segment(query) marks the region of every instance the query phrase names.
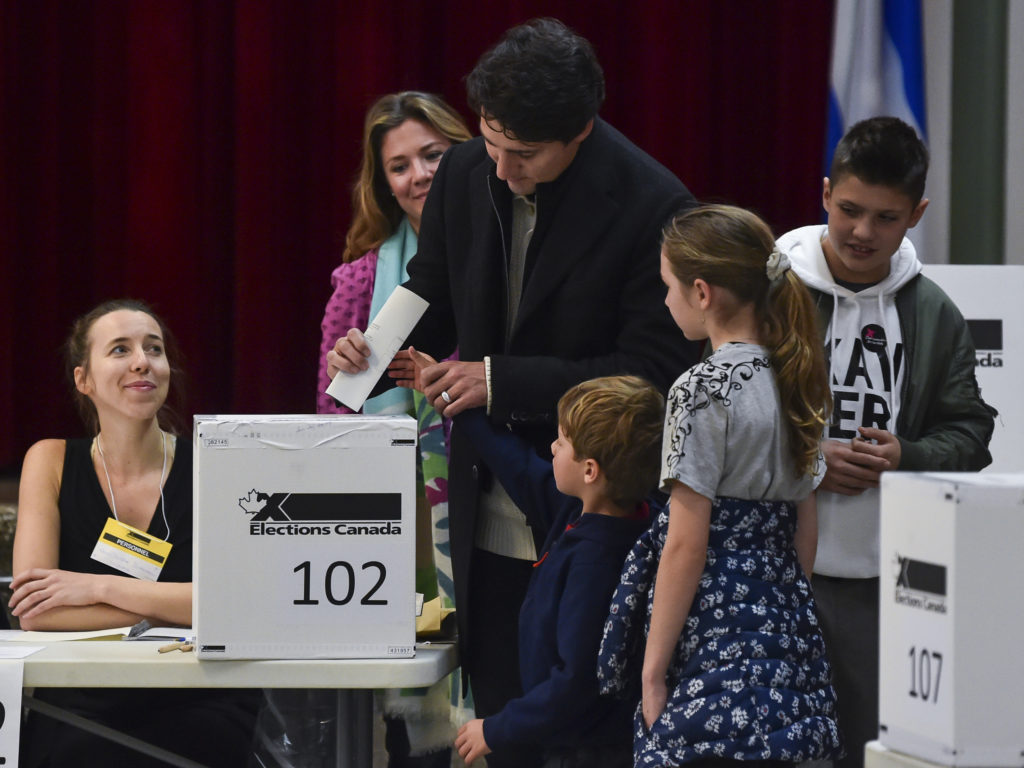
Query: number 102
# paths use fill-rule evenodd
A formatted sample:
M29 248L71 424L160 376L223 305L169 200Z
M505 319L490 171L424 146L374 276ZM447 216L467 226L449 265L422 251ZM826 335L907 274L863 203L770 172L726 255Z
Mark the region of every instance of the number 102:
M333 605L346 605L352 600L356 589L356 573L352 565L346 561L334 561L327 567L324 578L324 593L327 601ZM366 571L370 569L376 570L377 574L376 580L363 595L360 600L360 605L388 605L387 599L377 599L373 597L383 584L386 578L386 566L378 561L369 561L361 564L361 570ZM302 598L293 600L294 605L318 605L320 600L311 597L311 573L312 567L310 561L304 561L293 569L294 573L302 572L303 576ZM340 570L344 571L343 585L336 584L336 573Z

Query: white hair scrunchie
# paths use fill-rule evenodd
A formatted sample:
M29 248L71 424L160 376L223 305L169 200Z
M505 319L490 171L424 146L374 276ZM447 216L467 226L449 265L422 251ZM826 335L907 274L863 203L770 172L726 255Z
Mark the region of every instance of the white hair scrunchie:
M791 267L791 263L787 255L775 247L769 256L766 265L766 274L771 283L776 283Z

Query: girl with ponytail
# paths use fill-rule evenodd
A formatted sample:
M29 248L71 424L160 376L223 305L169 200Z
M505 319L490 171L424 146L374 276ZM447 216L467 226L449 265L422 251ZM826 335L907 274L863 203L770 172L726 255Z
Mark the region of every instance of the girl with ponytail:
M603 641L600 673L605 691L622 690L639 674L643 696L635 722L634 748L636 764L681 765L709 759L726 764L786 763L833 757L839 752L834 693L809 582L817 541L814 490L825 471L819 443L831 404L822 347L809 294L775 246L771 230L755 214L729 206L706 206L679 214L664 228L661 273L668 290L665 303L687 339L709 339L711 356L682 375L670 389L663 442L661 484L670 497L669 509L638 542L625 565ZM641 629L647 634L643 661L629 657Z

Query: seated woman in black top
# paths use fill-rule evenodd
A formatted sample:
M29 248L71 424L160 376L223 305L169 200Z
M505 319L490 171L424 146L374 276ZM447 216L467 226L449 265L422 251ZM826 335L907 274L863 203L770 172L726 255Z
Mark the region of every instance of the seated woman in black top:
M147 618L153 625L190 626L192 608L192 461L190 441L167 431L172 415L166 401L179 376L173 343L162 321L142 302L119 300L105 303L76 321L66 347L68 367L81 413L94 438L77 440L42 440L31 447L24 460L19 493L19 513L14 545L11 609L25 630L81 630L123 627ZM119 689L75 690L37 690L37 696L208 765L245 766L249 749L259 692ZM164 765L108 741L47 719L33 717L23 737L24 765ZM105 525L115 521L172 545L161 570L142 573L125 558L98 543Z

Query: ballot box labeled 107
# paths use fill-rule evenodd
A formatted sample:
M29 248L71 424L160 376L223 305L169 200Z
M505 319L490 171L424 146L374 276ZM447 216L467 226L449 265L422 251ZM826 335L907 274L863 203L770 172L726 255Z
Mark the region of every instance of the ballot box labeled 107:
M1024 606L1020 585L1024 582L1024 474L922 473L885 473L881 482L880 597L880 743L892 750L949 766L1024 766Z
M290 658L401 658L415 654L415 420L405 416L225 416L195 416L194 427L194 624L199 659Z

